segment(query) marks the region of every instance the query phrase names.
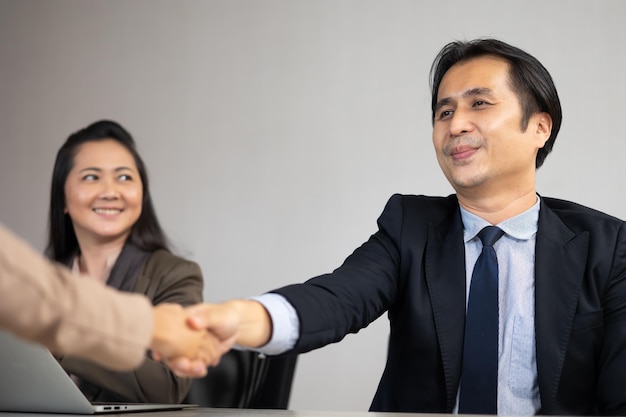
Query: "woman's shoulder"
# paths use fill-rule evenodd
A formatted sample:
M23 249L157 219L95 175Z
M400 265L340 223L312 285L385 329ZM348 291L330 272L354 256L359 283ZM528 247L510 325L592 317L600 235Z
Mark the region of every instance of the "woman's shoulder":
M199 269L199 265L195 262L177 255L176 255L169 251L164 249L160 249L153 252L152 253L147 260L144 271L150 270L155 271L169 270L175 268L182 268Z
M145 264L137 284L136 291L146 294L155 304L162 302L173 302L185 305L195 304L202 301L203 279L201 269L197 263L172 253L166 250L158 250L151 253Z

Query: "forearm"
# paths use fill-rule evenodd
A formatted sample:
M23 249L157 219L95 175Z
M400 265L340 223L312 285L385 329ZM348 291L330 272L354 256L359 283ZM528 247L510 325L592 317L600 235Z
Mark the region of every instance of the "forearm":
M148 300L140 295L121 294L91 280L76 279L68 269L48 261L32 249L29 245L0 225L0 240L2 247L0 254L0 327L8 330L25 339L41 343L57 354L71 354L81 356L117 370L126 370L140 365L150 341L152 329L152 313Z

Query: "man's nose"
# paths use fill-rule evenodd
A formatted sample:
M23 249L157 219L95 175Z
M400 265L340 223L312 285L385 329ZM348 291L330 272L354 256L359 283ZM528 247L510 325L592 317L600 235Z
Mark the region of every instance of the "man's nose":
M454 113L452 114L449 126L450 128L450 134L453 136L457 136L465 134L474 130L474 125L469 113L461 109L456 109Z

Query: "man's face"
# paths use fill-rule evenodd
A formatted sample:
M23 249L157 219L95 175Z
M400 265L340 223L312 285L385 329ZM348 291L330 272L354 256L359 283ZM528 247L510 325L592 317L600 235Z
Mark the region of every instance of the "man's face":
M509 78L509 65L505 60L489 55L454 64L444 76L438 91L432 139L440 166L449 182L460 196L472 198L488 198L506 193L526 193L535 189L535 160L538 149L542 147L550 136L551 118L545 113L538 113L532 116L525 132L521 130L522 111L518 96L511 88Z

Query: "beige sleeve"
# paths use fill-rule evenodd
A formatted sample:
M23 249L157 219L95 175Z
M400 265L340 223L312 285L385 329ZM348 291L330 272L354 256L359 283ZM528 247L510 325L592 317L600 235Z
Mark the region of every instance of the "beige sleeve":
M140 365L151 340L153 321L151 305L147 298L139 294L121 293L109 288L94 280L79 279L63 266L46 260L25 242L0 224L0 329L5 329L25 339L43 344L54 353L79 356L114 370L128 370Z

